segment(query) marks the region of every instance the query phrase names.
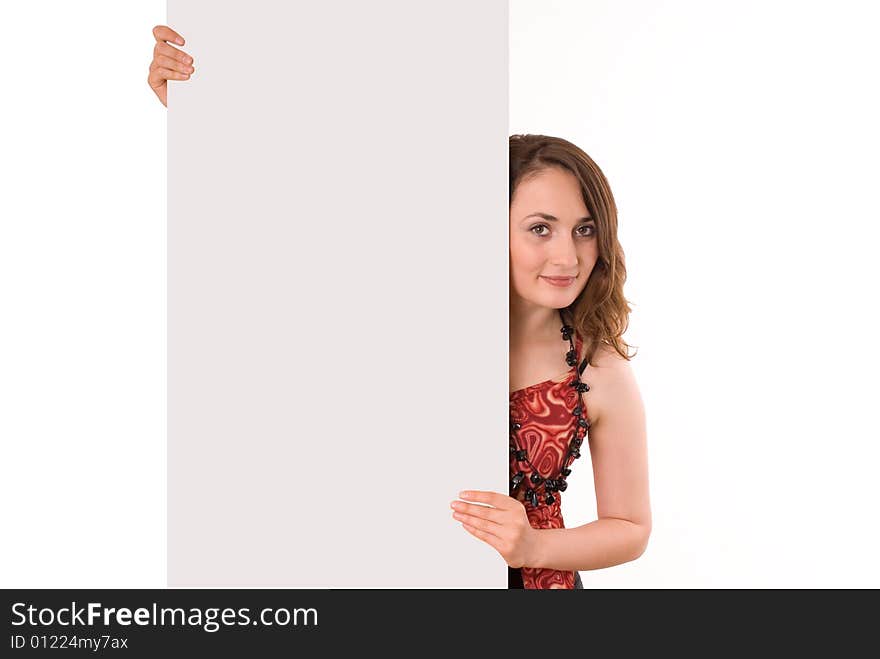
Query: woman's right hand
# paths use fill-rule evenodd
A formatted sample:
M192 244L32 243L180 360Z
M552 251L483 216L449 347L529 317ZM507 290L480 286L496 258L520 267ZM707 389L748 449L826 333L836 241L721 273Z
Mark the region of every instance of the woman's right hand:
M186 53L172 46L168 42L173 42L183 46L184 38L167 26L159 25L153 28L153 34L157 42L154 48L152 61L149 68L148 83L161 102L167 107L167 80L188 80L194 71L193 58Z

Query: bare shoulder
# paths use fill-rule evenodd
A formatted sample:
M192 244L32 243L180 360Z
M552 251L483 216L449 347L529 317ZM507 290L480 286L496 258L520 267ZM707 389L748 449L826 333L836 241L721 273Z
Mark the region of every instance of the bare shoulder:
M582 378L590 387L586 403L591 423L596 424L604 417L606 419L623 414L643 414L643 405L637 381L631 363L610 346L602 345L595 352L589 365L582 374Z

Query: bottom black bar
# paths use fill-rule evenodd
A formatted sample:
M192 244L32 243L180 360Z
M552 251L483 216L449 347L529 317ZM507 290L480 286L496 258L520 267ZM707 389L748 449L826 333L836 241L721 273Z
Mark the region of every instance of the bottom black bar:
M615 654L648 643L647 649L693 647L713 655L718 649L767 650L776 648L789 654L800 639L814 651L820 649L823 633L830 636L838 623L846 635L832 634L835 657L858 641L858 635L872 628L874 607L855 604L865 595L846 590L537 590L297 589L43 589L2 591L6 606L7 632L0 655L10 657L50 653L62 657L85 652L128 656L153 656L170 652L177 656L214 652L236 656L266 656L268 652L313 651L408 651L417 656L482 647L493 653L513 654L529 648L555 653L588 653L610 642Z

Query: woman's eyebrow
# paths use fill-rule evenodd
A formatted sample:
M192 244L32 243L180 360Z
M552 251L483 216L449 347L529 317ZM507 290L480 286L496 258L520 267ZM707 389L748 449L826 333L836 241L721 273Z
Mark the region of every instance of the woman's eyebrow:
M524 219L527 219L533 217L540 217L548 221L558 221L558 218L550 214L545 213L541 212L536 212L526 216ZM576 221L578 222L593 221L593 218L589 217L583 217Z

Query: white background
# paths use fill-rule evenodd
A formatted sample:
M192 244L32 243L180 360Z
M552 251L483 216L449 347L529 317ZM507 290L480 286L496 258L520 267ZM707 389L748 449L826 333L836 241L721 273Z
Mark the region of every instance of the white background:
M2 92L2 193L0 197L0 397L0 502L4 536L0 547L0 585L7 587L165 587L165 552L165 296L166 110L146 84L154 40L151 29L165 20L165 1L136 2L39 0L4 4L0 16L9 33L0 43L5 70Z
M585 587L769 587L880 586L877 469L880 447L875 417L878 367L877 246L880 205L877 196L880 100L875 82L880 53L876 4L867 2L604 2L514 1L510 5L511 131L560 135L583 147L605 171L619 204L621 238L629 274L625 292L634 309L626 340L640 349L632 363L646 404L654 527L647 552L634 563L582 574ZM583 468L573 471L563 510L568 527L595 519L592 473Z
M524 2L511 2L511 132L542 132L567 137L587 150L607 173L618 200L629 275L626 292L635 307L627 339L641 350L633 362L648 412L654 530L647 553L634 563L583 575L586 587L878 586L877 480L878 436L873 414L878 361L876 303L878 202L871 192L877 177L876 14L869 2L818 3ZM91 2L20 2L3 7L2 178L0 201L0 471L4 540L0 548L0 585L7 587L163 587L165 583L165 110L146 85L153 25L165 22L165 2ZM582 468L565 494L568 526L593 519L592 482Z

